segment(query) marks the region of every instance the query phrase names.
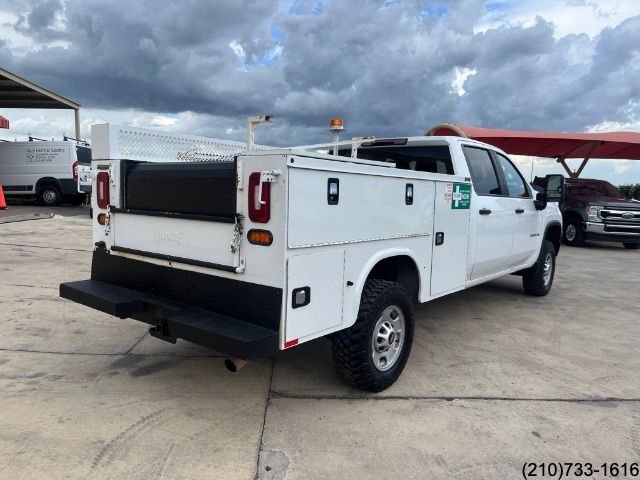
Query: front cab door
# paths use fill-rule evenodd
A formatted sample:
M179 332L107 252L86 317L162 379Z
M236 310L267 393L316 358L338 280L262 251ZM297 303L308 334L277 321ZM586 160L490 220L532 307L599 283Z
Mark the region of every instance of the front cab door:
M502 176L503 183L512 204L514 219L513 244L511 252L510 267L516 267L526 263L537 254L540 244L541 215L535 207L531 190L514 164L505 156L497 152L493 152L499 167L499 172Z

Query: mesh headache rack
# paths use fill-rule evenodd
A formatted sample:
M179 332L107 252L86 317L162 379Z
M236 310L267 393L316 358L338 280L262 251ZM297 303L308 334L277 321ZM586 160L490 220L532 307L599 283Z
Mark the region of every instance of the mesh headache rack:
M247 144L242 142L189 135L168 133L154 130L108 124L97 124L92 126L93 159L124 159L140 161L169 162L183 161L184 162L233 161L235 156L247 150ZM255 150L268 150L273 147L254 145Z

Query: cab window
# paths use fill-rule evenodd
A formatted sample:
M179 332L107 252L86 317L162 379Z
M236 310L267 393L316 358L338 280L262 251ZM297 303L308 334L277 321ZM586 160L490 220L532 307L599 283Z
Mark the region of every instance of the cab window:
M358 150L358 158L361 159L395 163L396 168L434 173L449 174L454 174L453 165L449 148L447 145L429 145L425 146L380 147L360 147ZM350 151L343 154L350 157ZM339 154L343 155L342 150Z
M508 191L508 195L514 197L530 197L530 193L525 181L517 169L508 158L498 153L495 153L503 174Z
M497 174L489 151L477 147L464 146L463 151L468 164L475 192L479 195L504 195L500 185Z

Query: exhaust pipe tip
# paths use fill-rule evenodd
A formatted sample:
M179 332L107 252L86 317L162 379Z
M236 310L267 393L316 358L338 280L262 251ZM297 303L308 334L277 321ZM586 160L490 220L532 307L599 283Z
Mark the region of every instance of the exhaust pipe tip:
M235 357L229 357L224 360L225 366L230 372L235 373L245 366L249 362L243 359Z

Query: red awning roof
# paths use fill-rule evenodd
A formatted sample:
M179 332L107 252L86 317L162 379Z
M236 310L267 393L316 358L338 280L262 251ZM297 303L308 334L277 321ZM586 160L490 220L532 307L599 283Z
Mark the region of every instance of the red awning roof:
M640 160L640 132L573 133L522 131L489 129L463 125L441 124L428 131L425 135L440 136L463 136L493 145L511 154L556 158L560 157L571 158L584 158L625 159Z
M4 117L0 116L0 128L7 129L9 129L9 120Z

